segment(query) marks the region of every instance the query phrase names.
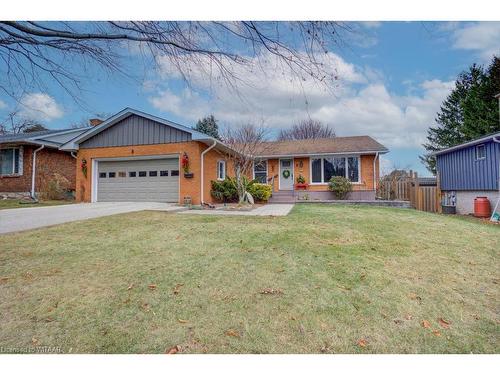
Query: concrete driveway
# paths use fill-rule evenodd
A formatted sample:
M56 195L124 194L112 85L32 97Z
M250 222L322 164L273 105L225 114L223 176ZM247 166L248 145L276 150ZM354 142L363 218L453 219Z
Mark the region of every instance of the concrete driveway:
M69 222L123 213L147 210L172 211L181 210L184 208L170 203L138 202L101 202L99 203L87 203L45 207L40 207L20 208L0 210L0 234L26 230L49 226Z

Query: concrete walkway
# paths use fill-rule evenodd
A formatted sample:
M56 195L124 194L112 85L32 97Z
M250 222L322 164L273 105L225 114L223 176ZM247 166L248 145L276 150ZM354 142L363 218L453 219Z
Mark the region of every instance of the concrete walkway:
M286 216L290 212L294 205L295 204L267 204L256 208L250 211L243 211L217 210L212 209L200 210L190 210L179 212L181 214L187 214L210 215L229 215L252 216Z
M173 211L182 210L185 208L168 203L140 202L100 202L98 203L89 203L62 205L58 206L20 208L0 210L0 234L32 229L81 220L123 213L147 210L168 211Z

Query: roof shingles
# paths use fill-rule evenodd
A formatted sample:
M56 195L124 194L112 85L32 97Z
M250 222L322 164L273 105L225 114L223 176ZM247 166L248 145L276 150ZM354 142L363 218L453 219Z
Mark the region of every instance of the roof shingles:
M389 150L384 146L368 136L353 136L349 137L342 137L315 139L284 141L264 142L259 148L256 155L262 157L283 156L296 156L322 154L355 153L376 152L385 153Z

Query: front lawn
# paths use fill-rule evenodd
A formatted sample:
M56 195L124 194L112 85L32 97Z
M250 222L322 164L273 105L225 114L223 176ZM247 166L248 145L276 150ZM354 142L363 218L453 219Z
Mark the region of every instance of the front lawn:
M372 207L305 204L296 206L288 217L209 216L152 212L140 212L101 218L0 237L0 346L17 348L53 346L72 353L162 353L173 347L182 353L500 353L499 227L410 210Z
M5 209L19 208L36 207L49 206L62 205L74 203L74 201L62 200L42 200L37 203L16 199L0 199L0 210Z

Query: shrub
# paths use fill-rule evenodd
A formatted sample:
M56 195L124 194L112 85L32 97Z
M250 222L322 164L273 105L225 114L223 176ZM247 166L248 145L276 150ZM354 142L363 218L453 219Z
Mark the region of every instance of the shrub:
M306 182L304 176L300 174L299 175L297 178L297 183L300 184L304 184Z
M256 201L268 201L272 194L272 189L271 185L254 182L250 184L247 188L247 190L252 196Z
M226 177L226 179L222 181L211 181L211 194L217 201L224 202L234 202L238 201L238 195L236 187L236 177ZM270 197L272 193L272 189L270 185L258 183L254 180L250 180L243 176L243 181L246 187L246 191L249 192L256 201L267 201Z
M333 192L337 200L338 199L343 200L347 198L348 193L352 191L352 184L349 180L344 177L336 176L335 176L330 179L329 184L329 190Z
M228 202L237 201L238 197L235 181L233 178L227 177L223 181L219 181L211 180L211 194L216 200L224 202Z

